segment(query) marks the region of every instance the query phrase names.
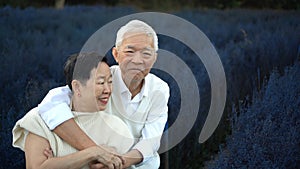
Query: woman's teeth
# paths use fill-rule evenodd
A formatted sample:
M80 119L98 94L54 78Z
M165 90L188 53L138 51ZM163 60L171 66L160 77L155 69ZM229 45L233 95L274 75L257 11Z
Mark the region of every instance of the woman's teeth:
M98 100L102 102L107 102L108 100L108 98L100 98L99 96Z

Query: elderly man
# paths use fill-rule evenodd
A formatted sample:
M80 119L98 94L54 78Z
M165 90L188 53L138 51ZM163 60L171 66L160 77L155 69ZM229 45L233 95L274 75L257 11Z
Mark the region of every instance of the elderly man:
M121 118L127 125L135 138L135 143L131 150L122 156L125 160L125 167L129 166L139 168L158 168L160 164L159 156L157 152L160 145L160 141L167 118L168 109L167 104L169 96L169 87L165 82L153 74L149 73L157 58L158 40L156 33L150 26L143 22L138 20L132 20L118 30L115 46L111 51L118 65L112 66L111 69L113 80L113 90L111 98L108 102L106 112L113 114ZM39 106L39 113L48 126L53 131L71 145L80 150L96 145L80 128L75 122L69 107L70 99L69 97L70 93L68 86L51 89L47 95ZM105 102L105 99L100 98L96 101Z

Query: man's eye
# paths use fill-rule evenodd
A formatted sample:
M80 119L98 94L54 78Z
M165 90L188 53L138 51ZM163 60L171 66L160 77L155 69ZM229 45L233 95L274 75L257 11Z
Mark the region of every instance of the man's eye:
M127 53L131 53L130 54L135 52L131 50L128 50L123 52Z
M102 85L105 83L103 82L98 82L95 84Z
M143 55L149 56L153 55L149 52L143 52Z

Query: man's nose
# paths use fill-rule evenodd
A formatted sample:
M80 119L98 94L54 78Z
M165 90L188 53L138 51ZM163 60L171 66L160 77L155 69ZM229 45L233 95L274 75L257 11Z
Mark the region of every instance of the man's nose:
M136 51L134 54L132 61L132 62L137 63L142 63L142 55L140 51Z

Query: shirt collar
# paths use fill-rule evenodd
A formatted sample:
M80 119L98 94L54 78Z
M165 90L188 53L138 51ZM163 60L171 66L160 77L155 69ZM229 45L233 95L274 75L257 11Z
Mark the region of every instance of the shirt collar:
M144 94L142 95L147 97L149 93L148 94L149 90L149 86L150 88L149 83L150 79L149 78L149 74L145 77L143 86L141 90L141 92Z
M120 92L118 93L130 93L129 89L128 89L123 80L122 77L120 68L118 66L118 69L116 71L114 77L116 78L113 78L113 83L115 87L113 87L113 90L116 90ZM138 95L142 94L141 95L146 97L148 96L149 88L149 83L150 79L148 77L148 75L147 75L144 80L144 83L141 90L138 94Z

